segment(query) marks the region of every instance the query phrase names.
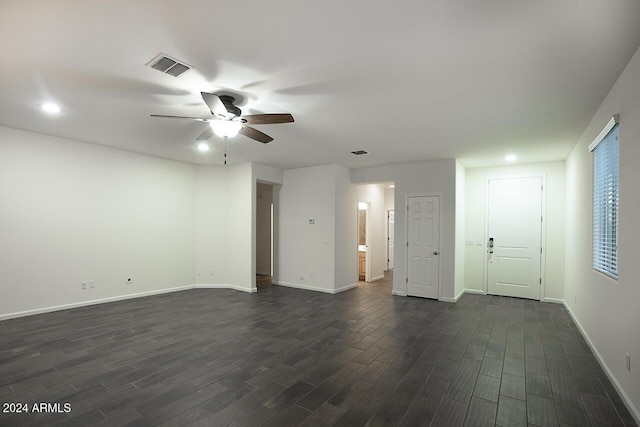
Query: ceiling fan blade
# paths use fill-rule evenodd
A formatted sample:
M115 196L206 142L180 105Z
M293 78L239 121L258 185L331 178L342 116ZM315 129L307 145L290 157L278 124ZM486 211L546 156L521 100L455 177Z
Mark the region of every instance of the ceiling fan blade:
M260 114L241 116L242 119L246 120L246 123L251 125L262 124L268 124L287 123L294 122L294 119L292 115L287 113L282 113L278 114Z
M225 106L221 100L217 95L205 92L201 92L201 95L204 101L207 105L214 116L226 116L227 110Z
M266 144L273 140L273 138L251 127L247 126L243 126L238 132L250 138Z
M208 122L209 120L207 119L195 117L180 116L164 115L153 115L152 113L151 117L167 118L176 119L183 119L199 121L204 122Z
M211 127L209 127L199 136L198 136L196 140L199 141L204 141L208 140L212 137L214 133Z

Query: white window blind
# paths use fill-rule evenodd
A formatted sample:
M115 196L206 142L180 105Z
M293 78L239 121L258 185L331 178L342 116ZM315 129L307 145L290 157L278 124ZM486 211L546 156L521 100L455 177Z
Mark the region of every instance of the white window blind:
M618 234L619 200L619 132L616 116L603 131L590 147L593 152L593 171L594 175L593 188L593 268L598 271L617 279L618 275Z

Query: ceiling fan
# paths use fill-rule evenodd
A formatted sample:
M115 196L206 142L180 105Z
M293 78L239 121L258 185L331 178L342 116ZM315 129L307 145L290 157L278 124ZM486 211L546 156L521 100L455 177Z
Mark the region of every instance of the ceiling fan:
M259 130L247 125L253 125L287 123L294 122L293 116L287 113L267 114L258 114L241 116L241 109L234 105L235 97L228 95L218 95L201 91L201 96L208 107L213 117L209 118L163 115L150 115L153 117L194 120L207 123L211 126L196 139L201 141L208 140L215 134L226 139L234 136L239 133L250 138L263 143L268 143L274 139Z

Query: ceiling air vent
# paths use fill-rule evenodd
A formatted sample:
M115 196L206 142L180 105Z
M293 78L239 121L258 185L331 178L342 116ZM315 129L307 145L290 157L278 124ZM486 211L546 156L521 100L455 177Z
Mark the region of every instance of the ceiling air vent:
M364 150L358 150L350 152L355 155L363 155L368 154L368 152Z
M152 68L160 71L167 74L177 77L181 75L192 68L194 68L186 64L168 56L162 53L160 53L146 64Z

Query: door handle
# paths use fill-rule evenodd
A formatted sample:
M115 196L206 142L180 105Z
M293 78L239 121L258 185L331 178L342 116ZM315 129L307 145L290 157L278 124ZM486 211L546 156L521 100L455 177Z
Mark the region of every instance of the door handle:
M434 251L433 254L434 255L438 255L438 251Z

